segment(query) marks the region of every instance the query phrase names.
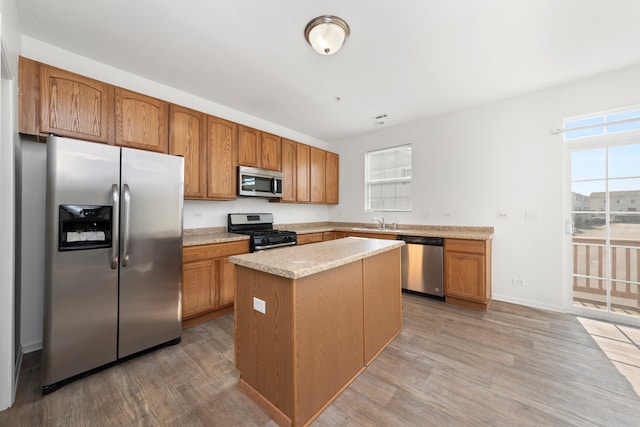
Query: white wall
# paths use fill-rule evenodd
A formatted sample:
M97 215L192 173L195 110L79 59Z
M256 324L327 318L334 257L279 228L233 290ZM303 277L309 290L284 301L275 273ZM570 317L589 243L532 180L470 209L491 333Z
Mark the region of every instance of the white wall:
M563 188L565 178L562 137L550 133L561 126L563 118L626 106L640 103L640 66L465 110L330 143L329 149L340 154L340 205L329 209L330 220L360 221L383 215L388 222L488 226L496 227L493 245L493 298L561 311L568 302L563 300L563 259L568 238L564 233L564 221L571 218L566 206ZM413 211L405 213L382 213L370 214L364 212L364 155L366 151L406 143L413 143ZM525 221L525 211L537 211L538 221ZM511 285L512 278L525 279L525 286ZM508 219L497 220L497 212L508 212Z
M15 360L14 341L15 256L15 234L14 229L16 222L15 213L15 160L19 153L16 130L17 70L17 54L20 49L18 31L19 24L15 0L1 0L0 5L0 39L2 54L2 72L0 130L0 193L2 200L0 207L0 372L0 410L4 410L13 403L15 390L14 375Z

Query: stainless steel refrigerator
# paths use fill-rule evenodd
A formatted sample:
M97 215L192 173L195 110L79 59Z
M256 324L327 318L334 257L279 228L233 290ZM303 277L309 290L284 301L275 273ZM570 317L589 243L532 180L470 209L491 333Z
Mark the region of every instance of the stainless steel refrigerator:
M52 391L72 380L134 354L159 346L179 342L181 335L181 283L183 200L183 158L169 155L51 136L47 140L47 170L45 294L42 377L43 392Z

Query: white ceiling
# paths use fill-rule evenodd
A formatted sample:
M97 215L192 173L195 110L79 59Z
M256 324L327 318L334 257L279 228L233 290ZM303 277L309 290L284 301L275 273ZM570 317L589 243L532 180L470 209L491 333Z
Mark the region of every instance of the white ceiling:
M313 137L329 141L464 108L633 65L640 64L640 0L628 0L250 0L17 0L22 33L31 37L272 122ZM331 56L318 56L304 40L303 32L308 20L328 13L345 19L351 27L351 36L341 51ZM387 113L386 124L378 125L370 118Z

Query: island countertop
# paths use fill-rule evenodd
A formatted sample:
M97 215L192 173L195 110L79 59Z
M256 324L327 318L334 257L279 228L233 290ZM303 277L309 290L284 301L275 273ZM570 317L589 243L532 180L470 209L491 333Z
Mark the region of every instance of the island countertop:
M404 241L372 239L352 237L322 242L311 245L294 246L261 251L247 254L229 256L229 261L237 265L291 279L296 279L304 277L398 248L404 245Z

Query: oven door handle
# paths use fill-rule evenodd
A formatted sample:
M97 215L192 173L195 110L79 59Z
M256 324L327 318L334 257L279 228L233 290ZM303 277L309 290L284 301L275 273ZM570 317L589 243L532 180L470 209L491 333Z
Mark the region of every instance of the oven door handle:
M256 246L253 248L257 251L258 250L262 250L276 248L280 247L296 245L296 242L287 242L285 243L276 244L270 245L264 245Z

